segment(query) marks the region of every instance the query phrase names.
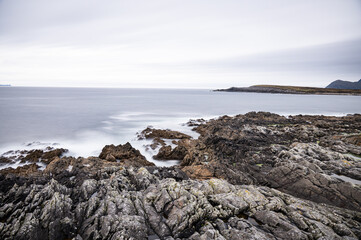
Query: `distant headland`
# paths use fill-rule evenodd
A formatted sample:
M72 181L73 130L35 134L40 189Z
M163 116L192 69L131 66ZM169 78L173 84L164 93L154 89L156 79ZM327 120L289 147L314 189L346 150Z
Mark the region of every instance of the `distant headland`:
M356 82L352 82L348 81L338 80L334 81L325 88L342 89L349 89L360 90L361 88L361 78L360 80Z
M9 84L0 84L0 87L11 87L11 85Z
M304 94L327 95L361 95L361 79L357 82L353 82L338 80L334 81L325 88L308 87L294 86L270 85L255 85L248 87L233 87L226 89L217 89L213 91L237 92L246 92L267 93L290 94Z

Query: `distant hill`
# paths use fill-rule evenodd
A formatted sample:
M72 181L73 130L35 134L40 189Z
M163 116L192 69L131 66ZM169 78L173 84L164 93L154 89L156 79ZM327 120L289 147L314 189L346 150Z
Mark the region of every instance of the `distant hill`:
M339 80L334 81L325 88L342 89L355 89L353 90L359 89L360 91L361 87L361 78L358 82L354 82Z

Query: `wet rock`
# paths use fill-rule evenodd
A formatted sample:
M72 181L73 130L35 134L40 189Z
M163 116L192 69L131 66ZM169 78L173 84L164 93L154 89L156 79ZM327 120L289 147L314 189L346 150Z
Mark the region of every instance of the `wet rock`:
M187 153L187 149L183 146L178 146L173 149L172 148L171 146L165 146L161 147L157 155L156 155L152 158L159 160L183 160Z
M206 122L206 120L202 118L200 119L192 119L187 122L187 125L191 127L195 127L200 125Z
M36 149L34 150L30 150L24 158L22 158L22 162L30 161L31 162L38 162L40 158L41 158L43 154L43 150L40 150Z
M5 157L0 157L0 165L4 165L10 163L14 162L10 159Z
M30 150L12 151L7 152L0 156L0 163L2 160L2 162L6 161L8 163L13 163L19 161L22 163L26 163L33 162L33 163L40 162L47 164L49 163L57 157L60 157L69 150L61 148L55 149L51 147L47 147L45 150L37 149Z
M150 166L154 165L154 164L146 160L146 159L139 151L132 147L130 143L129 142L123 145L121 145L121 144L117 146L113 145L107 145L103 148L101 154L100 152L99 158L103 159L108 161L115 162L118 160L126 165L131 166Z
M63 154L68 152L68 150L67 149L59 148L61 149L57 148L59 149L55 149L48 151L43 152L43 155L41 156L42 162L43 162L47 164L53 160L57 157L61 157Z
M0 170L0 174L5 175L9 175L23 176L23 177L39 174L39 166L34 163L28 165L17 167L16 169L12 168L7 168Z
M188 139L192 138L188 135L180 132L167 129L155 129L151 127L148 127L142 131L139 135L138 137L141 138L152 139L156 138L171 139Z

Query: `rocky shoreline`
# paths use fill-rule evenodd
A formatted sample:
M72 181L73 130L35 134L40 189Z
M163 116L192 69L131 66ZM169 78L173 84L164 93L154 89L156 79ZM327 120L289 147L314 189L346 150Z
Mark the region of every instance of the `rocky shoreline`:
M15 163L25 164L15 169L7 168L0 170L0 239L241 239L361 239L361 115L357 114L342 117L308 116L299 115L286 117L271 113L251 112L233 117L225 116L207 121L200 119L187 122L200 136L196 139L178 131L148 128L138 134L139 139L147 139L152 142L146 147L157 152L153 159L166 161L179 160L180 164L172 167L157 167L129 144L105 146L98 157L78 158L63 156L67 149L54 149L23 151L0 155L0 165Z

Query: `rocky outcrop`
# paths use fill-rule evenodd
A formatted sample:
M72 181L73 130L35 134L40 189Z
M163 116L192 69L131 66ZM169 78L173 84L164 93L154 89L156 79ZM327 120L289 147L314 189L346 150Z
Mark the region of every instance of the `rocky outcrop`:
M192 138L188 135L177 131L173 131L168 129L155 129L151 127L148 127L142 131L139 135L138 137L141 138L152 139L156 138L171 139L188 139Z
M156 129L149 127L138 134L138 139L151 139L152 143L146 146L148 150L150 149L155 150L159 148L157 154L153 156L154 159L159 160L183 160L187 153L187 149L189 148L192 143L191 136L185 134L177 131L173 131L168 129ZM171 145L168 145L170 140ZM175 147L171 146L176 145Z
M34 163L31 164L22 166L15 168L11 168L11 167L0 170L0 174L8 175L12 175L24 177L27 177L35 175L40 175L39 166Z
M65 178L57 180L53 179L43 184L27 184L20 186L16 184L8 191L1 194L0 218L0 239L158 239L318 239L356 239L361 237L360 213L329 206L324 206L295 198L287 194L266 187L246 186L234 186L223 180L213 179L204 181L192 180L183 180L177 181L171 176L164 178L158 177L145 168L132 168L111 167L100 169L94 178L86 179L80 182L76 174L69 178L75 183L70 187Z
M13 163L18 161L21 163L34 162L32 163L41 162L47 164L49 163L57 157L60 157L69 151L67 149L59 148L55 149L51 147L48 147L45 149L23 150L9 151L0 156L0 164L6 164Z
M38 165L44 158L44 152L33 151L27 161L25 166L0 170L0 239L195 239L361 239L361 184L361 164L359 139L361 132L361 114L342 117L306 116L301 115L286 117L269 113L250 113L233 117L225 116L208 121L189 121L201 136L196 140L173 131L154 129L145 133L159 151L155 158L181 160L181 165L170 167L156 167L128 143L121 145L106 145L98 157L80 158L59 156L55 151L50 157L43 170Z
M125 143L127 144L121 145L121 144L117 146L111 145L107 145L103 148L101 154L100 152L99 158L109 161L113 162L117 162L118 161L123 163L128 166L153 166L154 164L146 160L146 159L137 149L133 148L129 142Z
M201 135L195 144L188 149L188 153L180 163L184 170L190 177L202 179L213 177L225 179L234 184L253 184L267 186L292 194L292 195L317 202L325 203L356 210L361 209L361 189L360 185L341 180L333 175L342 175L357 180L361 180L361 162L357 156L361 149L357 141L361 133L361 115L355 115L344 117L305 116L292 116L287 118L272 113L253 113L232 117L224 116L200 125L195 128Z

